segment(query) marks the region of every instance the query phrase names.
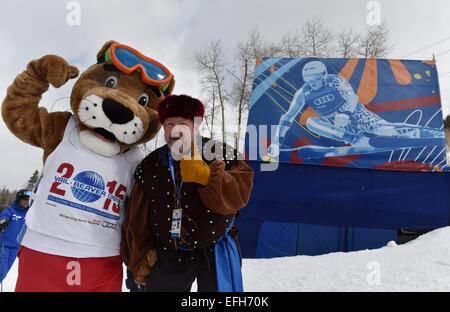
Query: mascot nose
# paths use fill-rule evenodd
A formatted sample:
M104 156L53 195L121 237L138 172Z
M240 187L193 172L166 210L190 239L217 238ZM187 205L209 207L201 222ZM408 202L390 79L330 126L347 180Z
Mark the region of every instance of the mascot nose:
M111 99L105 99L102 103L102 108L107 117L111 120L111 122L118 124L125 124L132 120L133 120L134 116L133 112L124 106L117 102Z

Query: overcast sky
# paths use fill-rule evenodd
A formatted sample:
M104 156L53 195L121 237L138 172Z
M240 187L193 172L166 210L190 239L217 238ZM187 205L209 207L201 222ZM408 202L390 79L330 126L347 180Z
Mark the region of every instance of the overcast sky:
M175 92L199 96L199 88L192 59L194 51L201 49L211 41L220 38L228 59L232 58L237 42L245 40L250 29L257 27L269 41L278 41L287 31L297 29L310 17L318 17L325 21L328 28L338 31L349 26L360 31L366 26L367 0L316 0L312 1L292 0L163 0L129 0L125 1L111 0L81 0L81 26L71 26L65 21L69 11L66 7L70 1L60 0L0 0L0 99L4 98L6 88L31 60L50 53L62 56L83 70L95 61L96 52L106 40L113 39L133 46L167 65L176 76L177 83ZM415 59L429 59L435 52L438 63L438 71L442 74L450 71L450 37L448 23L450 16L450 0L387 0L380 1L382 17L391 28L390 39L394 47L390 54L393 58L405 57ZM0 187L19 188L23 186L34 170L42 168L42 151L21 142L9 132L2 121L0 125ZM73 83L56 90L51 88L41 103L55 111L69 109L69 100L63 99L53 104L56 100L69 95ZM444 105L450 102L450 75L444 75L440 81ZM417 53L410 53L436 42L441 42Z

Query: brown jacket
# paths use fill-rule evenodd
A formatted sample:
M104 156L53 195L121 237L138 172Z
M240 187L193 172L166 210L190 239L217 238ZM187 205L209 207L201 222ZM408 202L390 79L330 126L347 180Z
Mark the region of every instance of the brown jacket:
M208 185L204 186L194 183L183 183L180 199L183 212L181 240L174 241L170 236L170 229L172 212L174 208L174 187L169 170L167 146L163 146L146 157L137 168L135 176L136 183L133 188L122 228L123 232L121 248L121 255L126 265L136 274L148 251L154 249L156 245L171 249L176 249L182 244L191 249L209 247L225 234L226 227L232 220L235 214L248 203L253 184L254 172L243 160L224 158L225 166L218 166L204 159L210 165L211 171ZM175 161L175 172L179 172L178 165ZM237 156L236 151L233 158Z

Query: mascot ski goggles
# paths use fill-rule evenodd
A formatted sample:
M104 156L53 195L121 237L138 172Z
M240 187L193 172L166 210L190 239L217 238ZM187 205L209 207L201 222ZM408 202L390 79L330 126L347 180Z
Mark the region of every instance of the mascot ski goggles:
M162 87L164 93L167 89L170 82L173 78L173 74L163 65L157 61L140 53L140 52L124 44L114 43L107 51L105 55L105 62L114 64L122 73L129 74L137 70L141 73L142 82L153 86Z

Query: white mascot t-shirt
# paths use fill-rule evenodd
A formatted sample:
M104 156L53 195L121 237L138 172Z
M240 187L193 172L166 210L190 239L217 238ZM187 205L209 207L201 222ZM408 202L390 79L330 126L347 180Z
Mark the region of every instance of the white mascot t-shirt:
M80 258L117 256L120 252L121 226L123 219L126 199L131 191L134 171L144 156L142 150L138 147L134 147L125 153L111 158L102 156L90 150L81 144L75 118L71 117L66 127L63 140L48 157L43 169L43 174L33 198L33 203L26 217L26 231L21 244L31 249L50 254Z

